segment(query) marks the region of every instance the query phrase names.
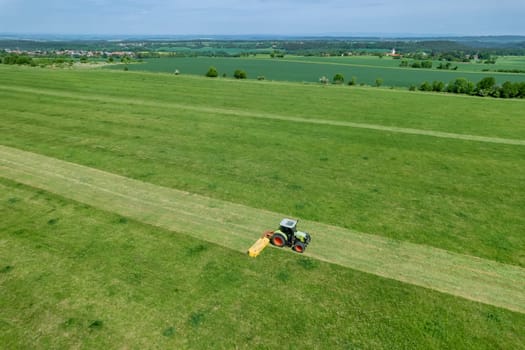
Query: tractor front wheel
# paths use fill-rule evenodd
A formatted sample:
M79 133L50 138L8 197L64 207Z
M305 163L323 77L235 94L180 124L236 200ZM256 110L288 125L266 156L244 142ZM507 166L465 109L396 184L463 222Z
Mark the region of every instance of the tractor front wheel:
M279 247L283 247L286 243L286 238L283 234L279 233L274 233L272 237L271 238L271 243L276 246Z
M294 251L300 253L304 253L304 252L306 248L305 244L299 241L294 244L293 249Z

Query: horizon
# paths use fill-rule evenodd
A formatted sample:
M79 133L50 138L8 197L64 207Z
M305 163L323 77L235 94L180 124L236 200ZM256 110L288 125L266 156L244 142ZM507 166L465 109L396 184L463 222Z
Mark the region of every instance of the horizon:
M135 39L139 40L218 40L222 41L237 40L244 40L248 41L257 40L322 40L326 39L331 40L382 40L386 41L405 40L446 40L469 39L492 39L499 40L507 38L512 39L525 40L525 35L514 35L510 34L492 35L446 35L403 33L337 33L301 34L287 35L256 33L248 34L186 34L182 35L178 34L126 34L112 33L100 34L84 33L80 34L58 33L6 33L0 32L0 40L57 41L66 41L73 40L77 41L90 40L112 41L129 40Z

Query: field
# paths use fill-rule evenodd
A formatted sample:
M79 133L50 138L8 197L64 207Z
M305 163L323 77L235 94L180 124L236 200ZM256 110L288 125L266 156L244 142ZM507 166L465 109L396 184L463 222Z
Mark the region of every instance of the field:
M502 57L498 59L497 64L453 63L453 66L458 66L458 71L448 70L404 68L399 67L400 61L387 57L380 59L376 56L334 57L310 57L290 56L280 59L272 59L267 56L260 55L256 57L229 58L213 57L192 57L148 59L143 63L139 64L128 65L128 70L173 73L176 69L183 74L187 74L204 76L210 66L215 66L221 75L225 74L231 78L236 69L242 69L246 71L249 79L256 79L261 76L268 80L298 82L318 82L320 77L325 76L331 79L337 73L343 74L347 82L355 76L357 84L375 85L376 79L381 78L384 86L405 87L412 85L418 86L425 81L442 81L447 83L461 76L475 83L487 76L494 76L499 84L506 81L517 82L525 81L525 74L500 73L496 72L482 72L483 69L495 70L500 69L523 69L525 62L523 58ZM123 69L121 65L108 67L112 69ZM432 66L437 67L440 62L435 61Z
M12 347L84 347L273 348L277 347L336 348L523 348L525 259L524 217L525 121L522 115L524 102L416 93L385 89L231 80L105 70L63 71L0 66L0 98L2 102L0 156L0 209L2 217L0 243L0 285L6 298L0 298L0 342ZM283 216L300 217L300 227L313 233L313 241L304 257L270 248L253 261L244 252L262 230L274 227Z

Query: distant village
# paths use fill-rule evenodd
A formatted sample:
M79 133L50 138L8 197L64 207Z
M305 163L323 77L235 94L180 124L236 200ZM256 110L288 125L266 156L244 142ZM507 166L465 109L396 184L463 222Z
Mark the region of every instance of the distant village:
M108 51L86 50L68 50L70 49L62 50L28 50L30 51L15 49L4 49L3 51L8 54L23 55L34 57L43 57L56 56L76 58L84 57L91 58L98 58L121 57L127 57L134 58L136 55L136 53L131 51Z

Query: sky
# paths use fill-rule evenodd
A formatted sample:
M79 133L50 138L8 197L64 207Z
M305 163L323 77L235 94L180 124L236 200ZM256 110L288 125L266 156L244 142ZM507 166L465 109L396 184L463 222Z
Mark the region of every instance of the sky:
M178 1L154 0L0 0L0 33L40 34L153 35L250 35L254 34L275 35L366 35L375 34L394 35L399 34L424 35L525 35L525 0L373 0L230 0L212 1L208 0Z

